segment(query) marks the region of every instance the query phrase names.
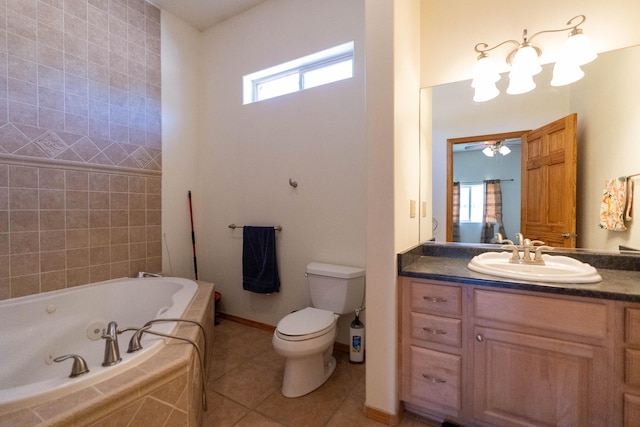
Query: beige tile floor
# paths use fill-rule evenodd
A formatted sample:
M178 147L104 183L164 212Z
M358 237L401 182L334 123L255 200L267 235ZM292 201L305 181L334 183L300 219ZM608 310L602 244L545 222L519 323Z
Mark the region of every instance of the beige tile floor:
M331 378L322 387L307 395L294 399L284 398L280 391L285 360L275 353L270 341L273 333L223 319L215 328L214 349L208 382L207 395L209 410L205 413L204 426L269 427L315 427L326 426L330 427L351 426L373 427L385 425L365 417L362 413L365 395L364 385L366 364L362 365L350 364L346 352L336 352L337 368ZM405 412L400 423L401 427L430 427L427 422Z

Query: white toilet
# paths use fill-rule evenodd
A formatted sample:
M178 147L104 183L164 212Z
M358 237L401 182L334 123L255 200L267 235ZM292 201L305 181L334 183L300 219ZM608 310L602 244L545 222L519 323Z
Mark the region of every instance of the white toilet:
M308 307L290 314L279 321L272 339L274 348L277 353L286 358L282 392L285 397L298 397L306 394L321 386L332 374L336 366L336 360L332 355L336 332L337 321L340 315L353 312L362 305L365 285L365 269L313 262L307 265L306 274L310 290L313 307Z

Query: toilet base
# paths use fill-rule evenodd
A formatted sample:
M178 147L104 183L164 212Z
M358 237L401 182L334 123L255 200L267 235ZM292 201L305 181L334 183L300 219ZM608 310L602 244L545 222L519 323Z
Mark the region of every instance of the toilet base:
M324 352L317 354L299 358L290 358L286 359L282 389L282 393L285 397L292 398L299 397L309 393L320 387L333 373L336 367L336 360L333 356L333 343Z

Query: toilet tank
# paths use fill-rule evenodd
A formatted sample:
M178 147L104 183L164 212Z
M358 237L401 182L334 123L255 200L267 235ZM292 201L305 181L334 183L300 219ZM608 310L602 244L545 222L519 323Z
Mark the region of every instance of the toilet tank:
M362 306L365 286L365 271L363 268L313 262L307 265L306 272L311 295L312 305L317 308L328 310L338 314L345 314L353 312Z

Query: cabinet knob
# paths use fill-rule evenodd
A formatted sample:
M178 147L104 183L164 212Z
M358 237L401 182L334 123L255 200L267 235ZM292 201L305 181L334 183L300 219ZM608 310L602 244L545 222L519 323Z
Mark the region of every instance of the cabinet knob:
M479 342L481 342L485 339L484 338L482 334L477 334L476 336L476 340Z

